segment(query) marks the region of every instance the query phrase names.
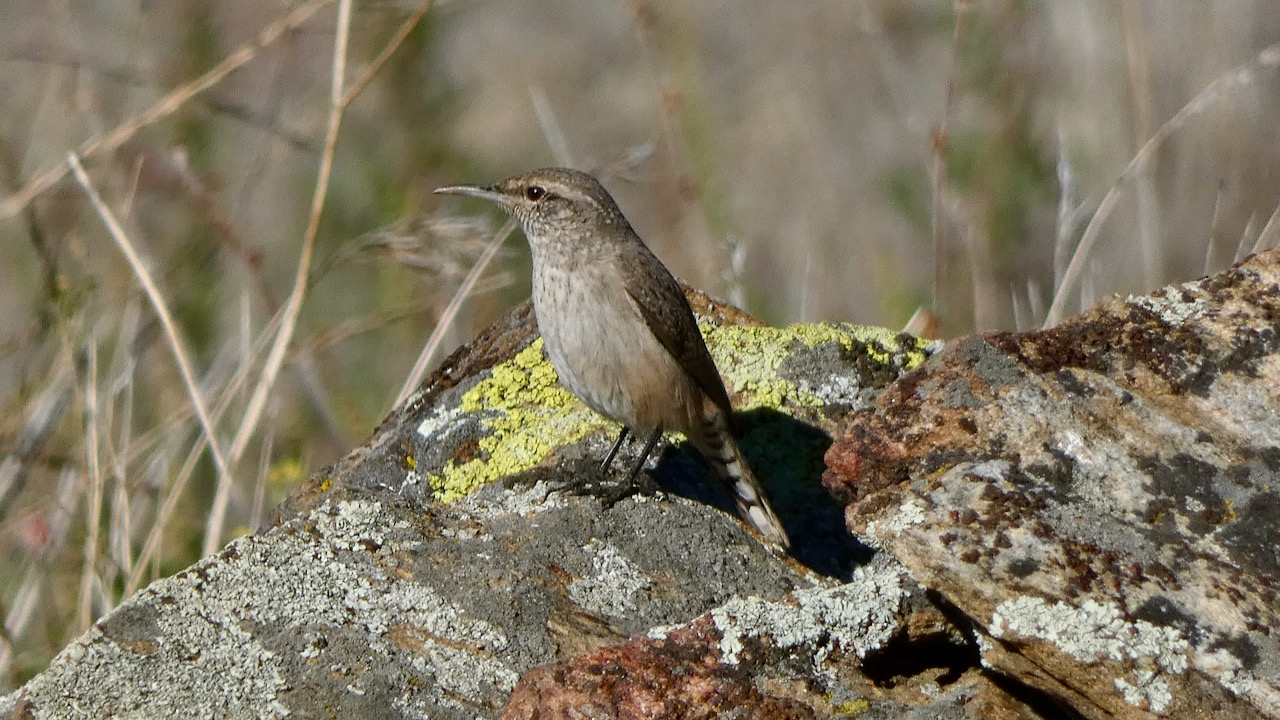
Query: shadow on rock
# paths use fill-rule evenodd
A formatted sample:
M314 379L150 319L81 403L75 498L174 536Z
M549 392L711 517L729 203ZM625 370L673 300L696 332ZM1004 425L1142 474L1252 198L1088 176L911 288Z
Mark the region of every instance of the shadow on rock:
M766 490L793 543L790 553L797 561L819 574L847 581L855 568L869 560L872 550L858 540L845 525L842 506L821 485L824 454L832 442L831 436L821 429L773 409L760 408L734 415L737 434L749 463ZM732 499L714 480L711 470L698 452L687 443L667 446L650 473L663 490L735 515Z

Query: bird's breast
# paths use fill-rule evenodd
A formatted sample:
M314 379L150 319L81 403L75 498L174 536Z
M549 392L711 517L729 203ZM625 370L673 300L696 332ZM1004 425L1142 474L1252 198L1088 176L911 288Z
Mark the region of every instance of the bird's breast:
M535 260L533 300L546 353L564 386L596 411L642 432L658 426L680 429L696 387L650 330L626 291L621 272L607 264L540 268Z

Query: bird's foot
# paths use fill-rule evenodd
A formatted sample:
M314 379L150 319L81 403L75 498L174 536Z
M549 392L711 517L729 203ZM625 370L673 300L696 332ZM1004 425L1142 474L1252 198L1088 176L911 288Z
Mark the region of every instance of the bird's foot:
M566 494L594 497L600 500L605 508L610 508L626 498L637 495L653 495L659 488L649 474L644 472L624 475L614 475L593 465L592 468L582 473L585 477L575 481L563 483L557 490Z

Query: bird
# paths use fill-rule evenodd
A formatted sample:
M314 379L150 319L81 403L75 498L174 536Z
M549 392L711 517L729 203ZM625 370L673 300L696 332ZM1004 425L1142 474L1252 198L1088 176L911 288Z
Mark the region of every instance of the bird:
M629 433L647 437L643 448L626 481L634 481L664 431L680 431L703 456L733 499L739 515L768 543L786 550L791 542L733 435L731 401L680 284L640 238L603 185L591 174L566 168L542 168L521 173L491 185L455 185L438 188L434 193L467 196L493 202L517 220L529 244L532 261L532 302L546 353L562 384L590 408L624 426L599 467L606 473Z

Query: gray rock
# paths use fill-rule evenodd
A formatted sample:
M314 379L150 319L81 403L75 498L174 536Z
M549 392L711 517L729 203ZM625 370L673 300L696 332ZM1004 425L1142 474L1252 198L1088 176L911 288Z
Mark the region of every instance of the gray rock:
M957 608L981 650L983 664L1089 718L1213 717L1226 718L1280 717L1280 604L1277 600L1280 501L1276 497L1280 454L1280 253L1256 256L1219 276L1127 300L1112 299L1050 331L1022 334L998 333L958 340L880 397L877 409L848 419L852 431L828 451L827 486L857 498L849 509L850 524L860 537L902 560L913 578Z
M733 718L1031 718L1280 717L1277 580L1280 512L1274 489L1280 462L1280 254L1268 252L1214 278L1127 300L1113 299L1051 331L962 338L941 348L892 334L835 324L766 328L738 312L694 296L710 346L742 412L743 445L795 541L792 556L777 556L736 522L696 455L672 437L650 465L655 488L612 504L565 489L599 477L593 468L615 430L557 387L526 305L456 352L360 449L307 481L276 512L272 525L136 595L103 619L0 707L14 717Z
M593 497L560 491L588 477L615 429L560 390L540 348L526 305L447 360L415 397L388 417L367 444L310 480L277 509L272 526L131 597L58 656L47 670L0 703L0 711L35 717L497 717L522 674L538 666L676 632L687 623L707 622L721 668L752 669L789 684L819 674L834 684L838 665L885 646L901 626L901 608L913 586L890 556L866 566L868 551L847 533L838 504L819 501L821 458L840 408L864 407L905 367L926 357L916 340L848 326L763 327L742 313L694 298L712 345L741 406L745 450L795 530L797 560L776 555L741 526L704 476L707 470L693 451L668 443L652 467L661 489L607 505ZM791 703L747 682L743 691L774 703Z

